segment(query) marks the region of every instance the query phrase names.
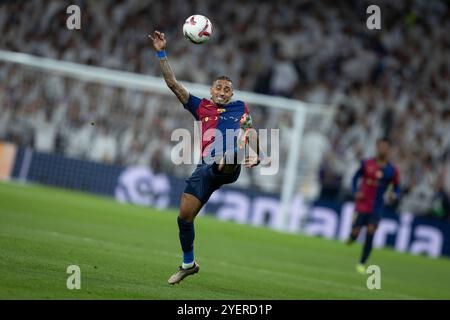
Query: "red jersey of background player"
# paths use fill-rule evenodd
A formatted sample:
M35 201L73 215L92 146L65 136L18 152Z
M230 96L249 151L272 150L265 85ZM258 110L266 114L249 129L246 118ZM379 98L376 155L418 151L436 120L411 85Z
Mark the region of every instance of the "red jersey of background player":
M353 193L356 194L355 210L359 213L374 214L380 215L384 204L384 194L391 184L397 199L400 193L400 181L398 169L386 159L388 150L383 150L381 146L378 150L377 158L373 158L362 160L360 167L355 174L353 178L352 185ZM358 189L358 181L361 177L362 179Z

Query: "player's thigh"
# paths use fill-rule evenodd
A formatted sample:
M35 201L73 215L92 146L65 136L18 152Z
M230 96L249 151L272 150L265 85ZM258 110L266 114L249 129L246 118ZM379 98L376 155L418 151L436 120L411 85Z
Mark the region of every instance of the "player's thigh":
M354 215L352 227L353 230L359 230L364 226L366 225L367 216L368 215L357 212L355 212Z
M194 220L195 216L196 216L203 206L203 204L198 198L191 194L186 193L182 193L181 200L179 216L183 219L190 222Z
M184 191L185 194L189 194L201 202L199 203L205 204L208 200L211 195L216 189L214 182L214 178L211 172L210 165L204 164L200 164L193 173L186 181L186 185Z

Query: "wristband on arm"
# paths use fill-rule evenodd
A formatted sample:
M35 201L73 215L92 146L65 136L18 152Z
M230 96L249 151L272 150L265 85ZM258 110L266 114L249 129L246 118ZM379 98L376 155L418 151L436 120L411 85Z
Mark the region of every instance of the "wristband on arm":
M162 59L167 57L166 54L165 50L160 50L162 51L157 51L157 52L156 54L159 59Z

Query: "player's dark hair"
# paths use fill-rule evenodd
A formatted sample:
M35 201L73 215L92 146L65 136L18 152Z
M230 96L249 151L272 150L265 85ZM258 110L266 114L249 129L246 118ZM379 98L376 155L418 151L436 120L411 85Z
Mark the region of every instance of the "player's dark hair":
M233 83L231 79L227 76L223 75L216 77L213 81L213 83L218 80L225 80L230 82Z
M377 141L377 143L384 142L388 144L389 145L391 145L391 139L389 137L385 136L380 138Z

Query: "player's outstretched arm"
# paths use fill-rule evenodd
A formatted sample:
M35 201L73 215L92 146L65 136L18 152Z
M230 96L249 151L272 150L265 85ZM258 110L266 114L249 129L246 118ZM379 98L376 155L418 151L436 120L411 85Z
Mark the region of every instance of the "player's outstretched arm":
M168 87L176 96L182 104L186 104L189 99L189 92L177 81L168 61L167 57L165 53L166 41L163 33L156 31L151 35L149 36L153 43L153 46L158 55L163 76Z

